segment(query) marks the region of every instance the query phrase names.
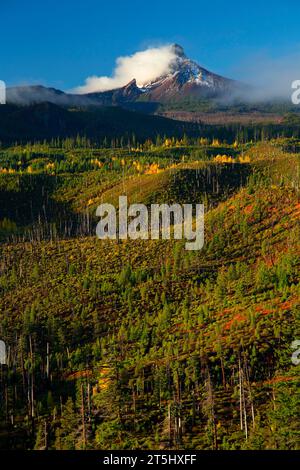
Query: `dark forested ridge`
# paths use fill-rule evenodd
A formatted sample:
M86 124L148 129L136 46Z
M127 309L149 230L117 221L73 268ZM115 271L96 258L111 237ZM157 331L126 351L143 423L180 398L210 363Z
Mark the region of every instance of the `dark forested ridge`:
M2 105L0 109L0 142L24 142L55 138L61 138L83 136L99 141L107 137L111 138L130 137L134 134L143 140L154 137L159 134L182 136L186 131L192 135L197 133L198 125L175 121L166 118L144 114L115 107L96 107L74 108L70 109L49 103L42 103L26 106Z
M157 138L171 137L182 138L186 136L196 139L200 135L209 139L217 138L232 143L237 139L242 142L254 141L279 137L300 137L300 123L298 115L292 113L282 116L279 122L272 122L272 113L270 119L264 118L264 122L245 123L239 122L241 114L237 113L235 121L226 123L221 120L219 124L210 125L203 122L181 121L147 113L142 103L135 103L134 107L127 106L127 109L115 106L91 106L73 107L59 106L49 102L24 106L8 105L0 105L0 143L7 145L48 140L74 138L79 137L88 139L97 146L107 146L107 141L118 141L117 147L121 143L134 146L136 141L143 142L149 139L156 141Z

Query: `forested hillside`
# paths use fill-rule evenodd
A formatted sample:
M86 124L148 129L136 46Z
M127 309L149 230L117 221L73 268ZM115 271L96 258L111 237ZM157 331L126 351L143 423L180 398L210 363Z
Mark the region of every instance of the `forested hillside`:
M244 138L230 143L213 138L162 138L128 143L114 142L114 149L108 142L100 148L83 138L5 147L0 148L0 337L7 344L8 362L0 371L0 448L18 449L300 449L300 416L299 367L292 362L292 342L300 338L300 258L299 141L295 138L253 142ZM184 249L184 241L129 240L97 241L95 209L102 202L116 203L120 194L128 195L129 202L154 203L205 203L205 244L201 251L189 252Z

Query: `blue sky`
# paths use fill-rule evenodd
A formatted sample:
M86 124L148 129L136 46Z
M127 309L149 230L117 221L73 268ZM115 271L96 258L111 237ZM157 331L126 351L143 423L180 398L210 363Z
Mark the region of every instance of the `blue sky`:
M6 81L8 85L24 83L41 83L63 89L69 89L82 84L89 75L111 75L117 57L130 54L150 46L176 42L183 46L188 56L196 60L202 65L218 73L235 78L246 78L245 65L257 57L268 60L280 60L284 57L297 57L300 50L299 23L300 11L300 2L286 0L260 1L254 0L247 2L210 0L124 1L108 1L104 2L97 0L74 1L66 0L55 1L45 0L11 0L1 5L0 50L0 79Z

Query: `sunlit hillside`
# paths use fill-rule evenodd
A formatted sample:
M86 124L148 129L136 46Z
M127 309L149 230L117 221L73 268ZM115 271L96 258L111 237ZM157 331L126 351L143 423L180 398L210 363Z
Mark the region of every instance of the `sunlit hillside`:
M299 449L299 367L292 362L292 342L300 338L300 259L299 140L287 139L229 144L219 139L161 139L128 145L98 148L82 139L4 147L0 151L0 336L8 346L8 365L1 368L0 448L22 449ZM95 208L102 202L117 204L119 195L127 195L130 203L205 203L205 245L201 251L185 251L184 241L166 240L97 240Z

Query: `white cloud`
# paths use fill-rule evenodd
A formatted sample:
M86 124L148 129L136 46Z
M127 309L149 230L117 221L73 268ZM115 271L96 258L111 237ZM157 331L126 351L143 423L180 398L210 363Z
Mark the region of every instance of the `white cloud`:
M300 48L294 52L284 56L273 57L266 52L258 53L254 56L245 58L240 66L236 68L236 71L244 82L254 86L254 87L248 98L251 100L264 100L278 98L290 99L292 92L291 86L293 81L300 79Z
M164 74L169 72L176 58L174 46L170 45L165 46L149 48L143 51L137 52L130 56L119 57L116 61L116 65L112 77L104 76L92 76L87 78L84 85L76 88L72 92L81 94L104 91L113 89L124 86L135 78L140 87Z

